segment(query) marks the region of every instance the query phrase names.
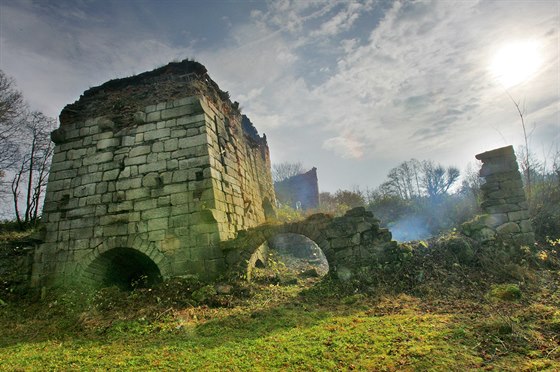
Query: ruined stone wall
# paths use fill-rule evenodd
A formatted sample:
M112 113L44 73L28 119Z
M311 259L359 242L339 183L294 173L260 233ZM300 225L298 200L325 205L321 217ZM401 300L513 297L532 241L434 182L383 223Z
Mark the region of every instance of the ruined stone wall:
M305 173L297 175L276 183L274 185L277 198L280 203L288 205L293 208L299 207L304 210L315 209L319 207L319 193L317 173L317 168L313 167L312 169Z
M392 239L392 234L386 229L380 228L379 221L368 211L363 207L357 207L346 212L345 216L335 217L323 214L315 214L302 221L288 223L281 225L262 225L239 233L237 239L220 243L227 256L228 269L230 273L250 278L252 268L257 260L263 260L262 246L265 242L274 240L278 235L289 234L295 234L302 235L312 241L320 248L329 264L329 271L340 280L349 280L365 273L372 273L391 262L398 262L398 255L403 253L398 249L398 243Z
M242 129L242 118L237 108L207 75L204 68L195 62L182 61L134 77L112 81L84 93L80 100L64 109L61 115L61 126L52 136L56 145L45 199L43 220L46 231L44 241L35 254L32 280L35 285L63 284L83 278L93 282L101 280L107 274L103 265L111 251L138 252L138 263L150 260L156 264L163 277L191 274L207 279L217 276L224 267L224 256L216 243L234 236L237 230L255 226L265 221L265 204L274 198L266 139ZM119 260L126 261L121 252Z
M479 175L485 179L481 188L483 200L481 205L484 214L478 217L476 221L467 225L465 230L469 234L483 240L493 239L497 237L519 244L533 244L535 240L522 180L512 145L475 155L483 164Z

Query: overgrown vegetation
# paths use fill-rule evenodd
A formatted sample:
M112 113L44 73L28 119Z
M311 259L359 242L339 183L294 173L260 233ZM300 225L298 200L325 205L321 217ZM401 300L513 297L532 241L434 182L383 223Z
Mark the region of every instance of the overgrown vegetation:
M173 279L151 288L137 288L128 292L112 287L90 293L74 290L48 293L42 300L33 296L16 299L0 306L0 364L5 370L68 369L102 370L107 369L140 370L167 369L206 370L418 370L556 370L560 368L560 266L557 241L531 249L516 249L505 244L487 248L453 233L432 240L400 245L390 252L392 263L380 266L375 278L341 282L328 275L321 280L302 266L290 271L290 263L274 255L267 268L255 269L253 282L220 282L209 285L190 277Z

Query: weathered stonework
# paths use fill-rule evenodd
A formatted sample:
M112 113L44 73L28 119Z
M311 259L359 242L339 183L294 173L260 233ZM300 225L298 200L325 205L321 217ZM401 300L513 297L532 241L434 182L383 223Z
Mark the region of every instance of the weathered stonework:
M235 237L237 231L264 223L268 214L273 214L272 203L275 198L270 172L269 150L265 136L261 137L249 121L207 75L203 65L184 60L138 76L111 81L99 87L86 91L79 101L67 106L60 115L61 127L54 132L52 138L56 145L44 204L43 221L46 231L44 242L35 253L32 280L34 285L53 285L70 283L75 281L96 282L110 281L112 262L135 262L131 267L122 269L124 276L144 275L141 270L164 277L193 274L205 279L216 277L225 267L224 256L217 243Z
M483 200L481 205L484 214L479 216L473 221L464 225L465 233L481 240L489 240L497 237L523 245L534 243L535 238L531 222L521 176L512 145L475 155L477 159L482 161L483 164L479 174L485 181L481 188Z
M323 214L315 214L302 221L277 225L264 225L244 231L239 232L237 239L220 243L227 259L227 268L230 273L250 278L252 269L259 260L264 261L262 249L264 243L281 234L297 234L305 236L317 244L324 254L329 265L331 275L343 281L351 279L361 274L373 272L388 263L395 261L394 253L398 250L398 243L393 240L389 230L381 228L378 221L371 212L367 211L362 207L357 207L347 212L344 216L334 217Z

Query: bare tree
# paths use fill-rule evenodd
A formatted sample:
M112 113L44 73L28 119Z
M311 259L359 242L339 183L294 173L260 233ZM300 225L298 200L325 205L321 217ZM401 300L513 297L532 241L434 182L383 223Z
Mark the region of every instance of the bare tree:
M521 124L522 125L525 147L523 154L522 166L524 171L526 182L527 195L530 199L531 194L532 178L532 174L530 154L530 150L528 144L528 140L531 134L528 135L525 122L525 105L522 109L519 101L515 101L511 95L507 92L508 96L513 103L520 118Z
M451 166L446 169L442 165L438 164L437 165L432 161L423 161L422 164L423 171L422 182L427 195L432 198L438 197L446 193L455 182L459 179L460 173L458 168Z
M280 182L288 178L301 174L305 173L304 169L301 162L293 162L295 163L287 162L281 162L283 163L273 164L272 167L272 178L274 182Z
M32 224L36 222L39 216L40 204L47 180L51 157L54 147L50 139L50 132L55 128L55 121L39 112L31 112L23 121L19 128L20 147L20 151L22 155L12 181L11 188L17 222L21 225Z
M402 163L398 166L390 170L387 176L388 180L380 186L384 193L400 197L405 200L409 200L413 198L421 195L420 181L422 168L420 162L415 159L411 159Z
M20 92L16 90L14 80L7 76L0 69L0 179L6 174L6 170L14 166L18 152L18 145L15 139L15 133L22 116L27 109Z

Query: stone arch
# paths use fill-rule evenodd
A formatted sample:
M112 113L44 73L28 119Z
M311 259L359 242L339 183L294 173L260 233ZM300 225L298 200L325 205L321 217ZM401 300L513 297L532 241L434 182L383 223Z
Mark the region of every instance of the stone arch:
M243 244L247 247L244 251L244 257L239 261L243 263L243 268L238 268L250 281L251 277L251 271L258 263L266 261L266 252L263 248L264 243L277 236L283 234L295 234L300 235L312 241L317 245L324 255L329 267L335 267L334 255L327 240L324 237L320 230L309 224L302 222L280 225L282 226L266 227L261 229L257 228L248 235Z
M366 273L376 269L379 265L391 260L398 245L396 241L392 240L392 235L388 229L379 227L379 222L370 211L366 211L364 207L357 207L346 212L343 216L335 217L320 213L309 216L306 220L280 225L266 225L238 232L237 238L222 244L225 259L230 271L234 275L247 275L253 257L263 242L280 233L292 233L302 235L315 242L324 255L329 267L329 275L344 281L359 275L367 275Z
M124 289L134 280L140 280L143 275L148 276L145 284L150 285L169 277L170 273L168 260L160 251L144 240L132 237L111 238L88 254L77 269L76 277L81 283L91 287L99 287L107 285L116 285Z
M159 282L162 280L161 271L155 262L145 254L135 249L129 248L115 248L101 254L90 263L85 269L82 275L82 281L91 286L98 287L116 286L125 290L134 288L136 286L150 286Z

